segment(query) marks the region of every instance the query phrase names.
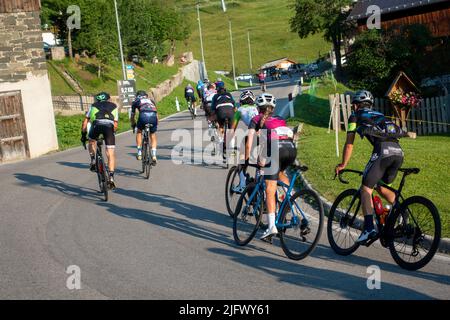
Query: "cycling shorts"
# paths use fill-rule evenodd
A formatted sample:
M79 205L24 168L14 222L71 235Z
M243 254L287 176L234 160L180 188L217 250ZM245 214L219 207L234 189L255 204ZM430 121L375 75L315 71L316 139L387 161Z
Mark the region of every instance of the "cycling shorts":
M220 127L224 127L226 120L228 120L228 129L231 129L234 117L235 111L234 107L230 106L224 106L217 109L216 110L217 122L219 123Z
M297 156L297 150L292 140L282 140L278 141L272 141L271 144L278 144L278 155L271 155L270 162L264 170L265 175L264 176L265 180L273 181L278 180L280 172L284 172L288 167L294 164Z
M203 105L203 107L205 114L206 117L210 117L212 115L212 111L211 109L212 103L210 102L205 101Z
M114 125L112 124L100 124L94 121L93 125L92 125L88 135L89 140L97 140L102 134L104 139L106 147L106 148L111 149L115 148L115 140Z
M191 94L186 94L185 99L186 97L187 102L188 101L196 102L197 100L194 93L189 93Z
M142 131L144 130L146 125L148 124L152 125L150 127L150 133L153 134L157 132L158 121L156 112L146 112L140 114L139 117L137 124L137 128Z
M386 142L381 144L380 148L373 153L371 158L365 169L363 176L362 184L371 189L375 188L378 183L381 182L388 185L392 183L395 179L399 170L403 164L404 156L403 152L398 143L392 142Z

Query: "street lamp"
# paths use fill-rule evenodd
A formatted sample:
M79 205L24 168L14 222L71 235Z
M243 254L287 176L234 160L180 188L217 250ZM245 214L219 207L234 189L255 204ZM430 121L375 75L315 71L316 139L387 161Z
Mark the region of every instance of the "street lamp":
M202 65L203 77L201 78L205 79L207 76L206 66L205 62L204 51L203 43L202 30L200 17L199 2L197 2L197 11L199 27L200 40L202 59Z
M123 76L123 80L127 80L126 70L124 61L124 57L123 50L121 34L119 18L118 11L117 2L118 1L114 0L115 10L116 19L117 29L119 41L120 52L122 67Z
M238 87L236 79L235 63L234 54L233 40L232 33L232 28L231 19L229 19L229 30L230 36L231 52L232 58L233 74L233 78L236 91L237 89L238 91ZM226 14L227 9L226 7L225 0L222 0L222 4L223 10Z

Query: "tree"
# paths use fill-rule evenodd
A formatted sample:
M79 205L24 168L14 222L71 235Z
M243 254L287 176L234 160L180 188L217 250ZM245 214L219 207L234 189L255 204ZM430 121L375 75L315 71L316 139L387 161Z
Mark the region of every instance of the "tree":
M292 32L296 32L300 38L305 38L313 34L323 32L325 39L332 42L337 62L337 74L340 75L342 67L341 58L341 44L343 37L343 25L348 13L352 0L295 0L295 16L291 18L290 23Z
M391 76L393 68L395 67L395 62L388 58L390 54L390 46L386 37L384 37L381 31L375 30L371 30L362 33L356 38L354 43L351 48L348 58L348 68L350 79L350 83L353 87L372 91L376 94L380 95L384 94L383 90L385 90Z

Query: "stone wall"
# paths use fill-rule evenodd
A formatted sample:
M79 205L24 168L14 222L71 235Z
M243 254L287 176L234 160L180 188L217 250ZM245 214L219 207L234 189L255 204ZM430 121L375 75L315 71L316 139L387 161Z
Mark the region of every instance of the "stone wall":
M51 96L50 83L48 76L43 43L42 33L40 27L39 0L28 0L26 1L14 1L6 7L0 7L0 92L13 91L20 91L27 133L28 146L30 157L36 157L58 149L58 144Z
M46 74L46 65L45 54L43 48L42 32L40 28L40 23L39 12L21 12L17 13L0 13L0 82L17 82L27 79L27 73L31 72L34 74Z
M151 88L149 91L157 103L165 97L171 94L177 87L183 83L184 79L186 79L193 82L197 82L200 78L200 62L195 60L191 63L181 68L177 74L171 77L171 79L167 80L160 84L155 88Z

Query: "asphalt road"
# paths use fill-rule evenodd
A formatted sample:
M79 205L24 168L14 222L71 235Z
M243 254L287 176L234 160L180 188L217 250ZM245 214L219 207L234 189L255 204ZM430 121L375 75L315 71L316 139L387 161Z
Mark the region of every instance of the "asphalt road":
M119 188L112 193L110 202L104 203L97 191L96 176L88 171L88 156L82 147L24 162L0 166L0 299L7 299L419 299L450 299L450 257L439 255L421 271L411 272L400 269L392 259L387 250L377 246L360 249L350 257L337 256L330 248L324 232L319 245L310 257L298 262L287 259L279 246L267 244L256 239L246 248L236 247L232 235L232 221L226 212L224 197L224 185L227 171L218 166L186 163L177 166L171 159L178 151L175 129L185 129L191 133L194 125L187 112L161 122L159 130L159 162L147 182L140 173L140 165L134 158L134 137L129 133L118 136L118 161L117 180ZM367 266L376 265L381 268L381 290L367 289ZM77 265L81 272L81 290L69 290L66 284L69 276L67 267ZM283 81L268 87L279 98L280 104L284 104L293 84ZM193 147L196 153L192 158L201 160L201 149ZM205 127L206 123L202 122L196 125Z

